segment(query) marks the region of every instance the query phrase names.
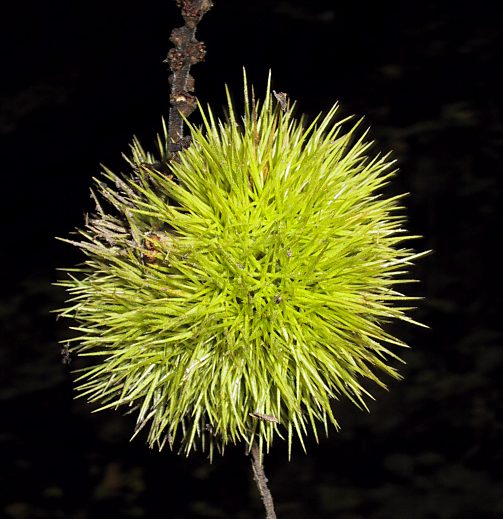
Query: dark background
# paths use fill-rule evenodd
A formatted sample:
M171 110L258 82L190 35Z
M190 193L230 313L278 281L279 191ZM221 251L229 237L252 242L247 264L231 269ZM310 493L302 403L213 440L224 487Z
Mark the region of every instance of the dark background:
M425 237L415 247L435 250L413 270L421 282L413 288L425 298L413 317L431 326L430 330L401 326L397 332L413 347L405 353L404 382L390 382L390 392L376 390L368 415L343 402L334 404L343 430L309 447L307 455L298 449L289 463L285 447L279 441L265 462L280 518L393 519L503 518L502 431L501 230L503 125L502 114L502 20L493 2L376 1L346 2L277 0L219 1L199 26L198 36L208 47L207 61L193 68L199 99L219 107L224 101L224 82L239 95L242 65L261 93L269 67L274 71L274 88L297 98L299 110L312 116L340 100L343 114L365 115L379 149L393 150L402 170L391 189L412 194L406 199L410 230ZM148 147L168 110L168 73L162 61L170 47L169 32L182 21L173 2L88 2L10 2L10 12L2 12L0 110L1 275L0 398L0 516L8 518L259 518L263 514L242 448L234 448L211 464L199 453L187 458L150 451L140 439L129 444L134 419L110 411L91 415L91 407L73 399L71 368L62 364L58 342L69 336L68 322L57 321L50 311L64 304L64 292L50 284L58 278L57 267L75 265L81 255L53 238L66 235L83 222L83 213L92 209L88 189L102 162L115 170L125 169L121 156L135 133Z

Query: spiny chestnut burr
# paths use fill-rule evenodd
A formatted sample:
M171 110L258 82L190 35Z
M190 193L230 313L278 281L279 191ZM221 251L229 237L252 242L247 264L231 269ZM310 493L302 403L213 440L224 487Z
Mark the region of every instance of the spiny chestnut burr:
M197 446L222 452L227 445L239 443L266 451L278 437L305 445L305 437L338 425L334 401L343 397L365 409L371 382L384 387L383 376L401 378L396 369L397 349L406 346L387 329L391 320L414 322L408 315L413 297L402 294L401 284L410 282L409 267L419 255L410 250L399 196L386 196L383 190L396 171L388 156L374 153L358 126L337 118L337 105L307 128L282 103L285 96L272 94L270 80L263 101L249 97L245 82L245 115L237 114L228 95L227 119L219 120L210 109L200 109L202 127L187 123L192 141L189 147L171 140L167 131L159 141L161 169L154 155L145 151L136 139L133 143L129 174L117 175L106 168L96 184L97 211L73 243L87 255L86 262L69 270L67 279L59 283L69 291L67 304L59 313L74 320L76 335L70 342L69 354L84 354L92 362L81 370L79 392L102 409L122 407L138 411L135 435L145 429L150 446L178 445L187 454ZM194 96L180 91L172 99L183 112L196 105ZM176 145L177 159L167 160L167 154Z

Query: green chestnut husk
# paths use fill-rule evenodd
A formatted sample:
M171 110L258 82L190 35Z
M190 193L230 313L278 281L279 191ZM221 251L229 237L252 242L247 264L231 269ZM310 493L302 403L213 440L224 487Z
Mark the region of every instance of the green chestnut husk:
M192 143L178 153L177 160L169 160L167 131L158 139L157 154L147 153L136 139L131 146L126 174L116 174L104 167L92 193L97 208L75 240L65 240L80 248L86 257L84 264L66 271L68 276L59 283L69 292L67 304L59 313L74 320L76 333L69 346L71 352L90 360L78 373L77 392L101 409L130 408L138 414L135 435L146 429L150 446L176 445L186 454L199 445L211 455L229 444L257 445L268 450L276 436L286 439L290 449L295 438L304 446L306 436L338 425L333 403L344 396L363 409L369 396L367 379L385 388L382 376L400 378L395 366L404 343L386 330L391 320L414 322L408 315L414 297L405 295L396 288L411 281L408 271L418 255L406 245L413 237L406 232L401 196L384 197L383 189L397 171L389 155L371 154L371 144L357 122L337 119L337 105L307 126L295 116L284 95L270 92L270 77L263 103L244 87L245 107L243 118L236 115L228 93L227 118L217 119L210 108L199 107L202 126L187 123Z

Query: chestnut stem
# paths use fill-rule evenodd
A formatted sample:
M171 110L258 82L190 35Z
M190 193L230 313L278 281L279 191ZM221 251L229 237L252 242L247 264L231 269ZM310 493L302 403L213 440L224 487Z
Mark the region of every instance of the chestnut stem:
M276 515L274 507L273 497L268 486L268 480L266 476L262 462L262 458L260 450L257 444L254 442L250 450L253 474L258 489L266 512L266 519L276 519Z
M170 99L171 107L169 113L168 129L169 147L169 159L175 158L178 151L189 144L183 135L183 117L187 117L196 109L197 101L194 93L194 80L190 73L190 67L203 60L206 52L204 43L196 40L195 35L197 26L204 15L213 5L212 0L176 0L177 5L181 8L181 13L185 22L184 26L173 29L170 36L170 41L176 46L168 51L167 57L164 61L168 63L172 73L169 78L171 88Z

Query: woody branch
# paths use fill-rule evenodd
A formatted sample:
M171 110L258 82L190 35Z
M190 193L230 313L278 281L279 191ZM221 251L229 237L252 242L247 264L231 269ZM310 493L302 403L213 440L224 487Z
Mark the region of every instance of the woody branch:
M170 36L170 41L176 46L169 50L166 60L172 73L169 78L171 87L168 131L170 158L174 158L177 152L186 144L183 134L183 117L188 117L196 108L197 102L194 92L194 80L190 73L190 67L203 60L206 52L204 43L196 40L195 36L197 25L204 15L213 5L212 0L175 0L181 11L185 24L181 27L173 29Z

